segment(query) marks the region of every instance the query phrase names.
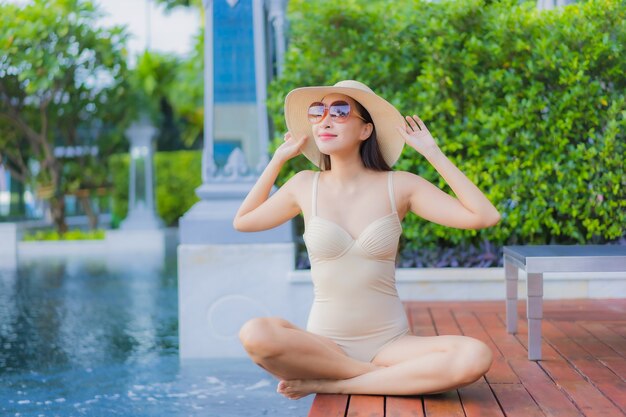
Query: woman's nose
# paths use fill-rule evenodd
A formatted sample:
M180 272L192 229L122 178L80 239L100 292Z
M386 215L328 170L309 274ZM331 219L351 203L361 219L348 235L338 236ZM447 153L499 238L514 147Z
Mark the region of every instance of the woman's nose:
M330 125L332 122L332 118L330 114L330 111L327 111L326 113L320 122L320 123L322 126L323 127L330 126Z

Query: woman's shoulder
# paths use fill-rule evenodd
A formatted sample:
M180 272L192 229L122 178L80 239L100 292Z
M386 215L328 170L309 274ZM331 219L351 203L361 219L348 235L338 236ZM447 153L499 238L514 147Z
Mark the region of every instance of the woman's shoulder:
M397 170L399 171L393 171L393 175L394 187L399 190L410 192L414 190L422 184L426 180L419 175L410 172Z
M399 170L393 170L393 176L394 182L399 182L403 183L410 182L414 182L420 178L422 178L422 177L416 174L410 172Z
M316 171L312 170L302 170L295 173L285 184L285 185L289 184L291 188L292 187L298 188L305 185L310 183Z

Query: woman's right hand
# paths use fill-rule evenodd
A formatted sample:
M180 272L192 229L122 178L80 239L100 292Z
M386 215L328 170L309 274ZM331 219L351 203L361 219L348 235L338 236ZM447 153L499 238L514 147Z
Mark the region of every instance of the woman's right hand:
M308 138L304 135L297 139L293 138L290 132L287 132L284 137L284 142L275 150L274 156L280 159L283 163L296 156L300 154L301 150L305 143Z

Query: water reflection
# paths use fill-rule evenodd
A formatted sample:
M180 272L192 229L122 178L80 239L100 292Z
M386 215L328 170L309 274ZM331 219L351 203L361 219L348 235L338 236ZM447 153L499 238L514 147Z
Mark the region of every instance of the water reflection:
M150 267L136 258L127 260L126 268L108 268L102 260L50 259L21 264L16 273L0 272L0 374L27 371L42 371L51 366L95 366L113 361L120 362L144 361L153 355L177 354L177 323L176 272L175 257L169 256L159 268Z
M64 257L21 262L16 272L0 271L0 416L73 416L77 415L166 416L306 416L313 396L294 402L275 393L276 380L247 359L220 359L179 362L178 353L177 288L175 251L169 250L163 261L139 256L111 259Z

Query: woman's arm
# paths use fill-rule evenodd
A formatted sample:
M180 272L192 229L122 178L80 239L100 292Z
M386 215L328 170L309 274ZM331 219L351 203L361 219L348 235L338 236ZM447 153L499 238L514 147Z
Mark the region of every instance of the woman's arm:
M300 153L300 149L305 142L306 136L296 140L291 138L291 133L286 133L285 142L277 149L272 158L242 203L233 220L233 225L236 230L246 232L260 231L270 229L279 225L296 216L301 211L297 200L296 191L302 187L303 181L307 175L307 171L299 172L291 178L278 190L272 196L268 198L272 187L284 163Z
M414 148L431 163L452 189L458 198L454 198L423 178L413 174L405 173L401 176L401 181L408 191L409 199L409 209L421 217L446 226L464 229L479 229L492 226L498 223L501 217L499 212L477 186L468 179L442 152L436 144L430 133L422 121L416 115L407 118L409 125L405 131L400 130L408 145Z

